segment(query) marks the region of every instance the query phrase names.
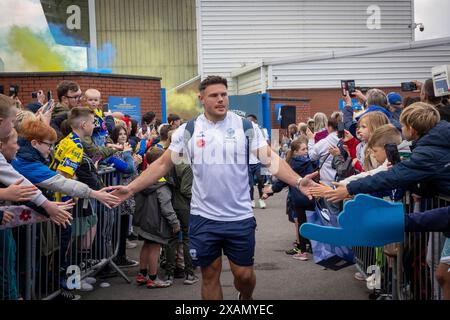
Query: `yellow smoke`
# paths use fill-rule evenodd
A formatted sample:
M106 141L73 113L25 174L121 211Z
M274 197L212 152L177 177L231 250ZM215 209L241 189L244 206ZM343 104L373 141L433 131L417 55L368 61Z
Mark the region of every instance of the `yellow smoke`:
M7 38L9 46L14 52L22 56L25 65L24 66L27 71L63 71L68 69L68 66L66 65L64 56L54 51L45 39L33 33L31 29L24 27L12 26Z
M174 113L178 115L183 119L188 120L194 117L203 111L202 110L198 100L198 94L194 91L189 91L185 93L178 93L174 90L167 93L167 114Z

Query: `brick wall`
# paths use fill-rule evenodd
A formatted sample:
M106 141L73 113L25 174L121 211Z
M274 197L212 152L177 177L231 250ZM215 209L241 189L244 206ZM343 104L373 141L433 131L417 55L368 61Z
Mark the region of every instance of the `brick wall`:
M32 101L31 93L40 89L44 90L44 93L51 89L54 99L57 100L56 88L59 82L63 80L69 80L77 82L80 86L83 92L89 88L97 88L102 94L102 99L104 103L108 102L108 96L140 97L141 101L141 114L150 111L154 112L160 120L162 116L161 95L161 79L156 77L133 76L76 72L59 72L57 73L0 73L0 85L4 86L4 93L8 94L10 85L17 85L20 87L19 98L25 106Z
M274 125L274 113L275 103L285 103L289 105L305 106L301 108L297 108L297 124L299 119L304 122L304 118L312 117L317 112L322 112L329 116L333 112L338 110L339 100L342 98L340 89L288 89L284 90L267 90L271 97L285 98L288 100L282 101L284 100L271 101L271 109L272 125ZM403 98L408 97L414 97L419 96L419 93L409 92L401 92L401 87L393 87L389 88L379 88L386 93L394 91L400 93ZM310 100L307 102L303 102L287 101L290 100L296 100L294 99L305 100ZM302 114L299 116L299 112Z

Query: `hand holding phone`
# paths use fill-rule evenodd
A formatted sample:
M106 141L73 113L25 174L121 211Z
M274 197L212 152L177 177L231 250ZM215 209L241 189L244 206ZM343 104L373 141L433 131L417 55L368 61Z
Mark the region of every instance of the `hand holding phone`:
M337 135L339 139L344 139L345 135L345 127L344 122L338 122L338 131Z
M55 100L51 99L49 100L48 100L47 104L44 106L43 113L47 113L49 110L53 109L54 105L54 101Z
M415 82L402 82L401 85L401 90L405 92L409 92L417 90L417 86Z

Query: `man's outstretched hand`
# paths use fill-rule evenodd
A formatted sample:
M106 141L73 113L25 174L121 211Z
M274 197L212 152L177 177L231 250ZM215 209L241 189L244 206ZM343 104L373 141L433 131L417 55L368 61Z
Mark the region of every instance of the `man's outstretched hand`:
M118 200L114 205L114 208L118 206L133 195L133 194L129 188L128 186L113 186L114 190L111 194L119 199Z
M313 199L313 197L311 193L310 188L321 186L312 179L319 175L319 172L317 171L315 172L310 174L303 177L300 183L299 188L300 191L311 200Z

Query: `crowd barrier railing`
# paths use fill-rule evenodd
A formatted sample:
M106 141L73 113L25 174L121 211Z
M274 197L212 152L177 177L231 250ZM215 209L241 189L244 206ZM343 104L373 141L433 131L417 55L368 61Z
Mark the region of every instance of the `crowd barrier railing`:
M441 232L405 232L404 241L400 243L392 244L380 248L366 247L354 247L356 266L359 272L366 281L375 283L375 277L380 276L378 287L372 286L376 297L380 299L405 300L442 300L442 293L436 278L436 270L439 263L445 237ZM428 199L417 199L408 194L403 199L405 214L438 208L450 206L450 197L441 195Z
M78 199L75 206L72 210L73 221L71 226L67 228L59 227L40 215L24 207L19 208L15 217L15 223L5 226L0 230L0 300L10 300L23 299L27 300L50 299L54 298L60 294L62 290L79 289L84 278L94 275L108 267L117 273L130 283L128 277L117 267L113 261L117 254L119 248L120 232L119 208L110 209L96 200L90 199ZM104 168L98 171L103 181L106 186L120 185L121 176L112 168Z

